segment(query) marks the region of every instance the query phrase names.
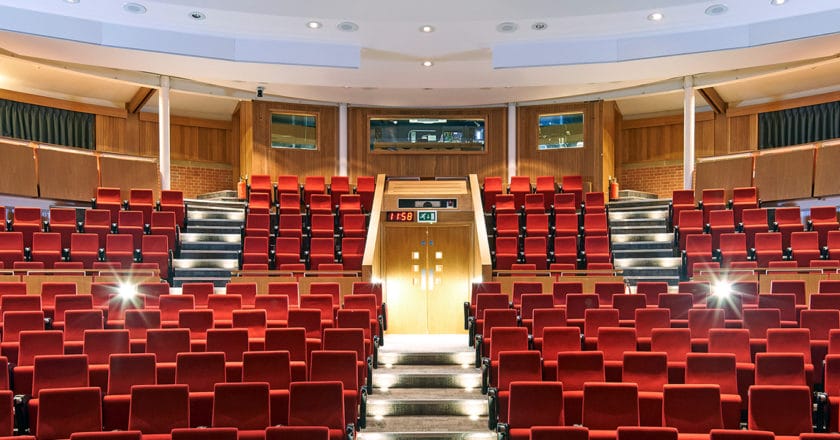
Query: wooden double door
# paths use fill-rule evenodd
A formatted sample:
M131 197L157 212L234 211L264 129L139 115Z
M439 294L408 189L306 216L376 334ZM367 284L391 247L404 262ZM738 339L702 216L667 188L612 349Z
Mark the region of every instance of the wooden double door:
M442 224L423 226L412 224L385 224L381 253L386 301L388 305L388 333L422 334L426 333L449 334L463 332L463 301L469 301L470 282L474 258L473 226L469 224Z

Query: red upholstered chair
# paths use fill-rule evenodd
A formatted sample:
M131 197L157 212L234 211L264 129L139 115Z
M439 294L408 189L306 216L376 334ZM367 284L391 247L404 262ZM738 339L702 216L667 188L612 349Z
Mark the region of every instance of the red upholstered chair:
M512 265L519 261L519 239L516 237L496 237L495 244L495 268L498 270L510 270Z
M792 232L790 236L790 258L795 261L799 267L809 267L810 261L821 259L821 252L819 244L819 235L817 231L811 232Z
M686 328L656 328L651 331L651 351L668 353L668 367L669 383L685 383L685 374L687 354L691 352L691 348L690 331Z
M109 373L106 394L103 398L103 426L105 430L124 430L128 428L131 388L136 385L152 385L156 384L155 354L147 353L132 353L130 354L115 354L109 358Z
M576 327L560 326L544 328L539 348L543 356L543 380L550 381L557 380L558 362L558 354L564 352L577 352L581 350L581 335L580 330ZM603 364L603 358L600 363Z
M109 375L109 357L113 354L125 354L130 353L130 340L128 330L110 329L106 330L86 330L84 333L83 352L88 358L89 384L99 388L104 391L107 390Z
M125 328L129 333L131 349L131 353L145 353L147 333L149 329L160 329L162 324L160 310L146 309L141 310L127 310L125 314Z
M316 270L319 265L323 263L335 263L335 245L333 237L326 238L322 237L319 237L310 239L310 251L308 256L309 270Z
M273 232L271 226L271 218L269 214L255 213L249 213L246 217L245 227L244 231L246 236L268 236Z
M48 231L61 234L61 248L70 248L70 237L72 233L78 232L78 227L76 217L76 209L72 208L50 208L50 217L48 225Z
M813 430L812 421L811 393L807 386L790 386L756 385L749 390L748 430L763 430L775 432L776 436L791 436L795 437L802 433L809 433ZM784 401L784 406L778 403Z
M363 214L347 214L341 217L341 224L339 228L342 237L356 237L365 238L367 234L367 217Z
M814 382L814 373L815 369L811 355L810 330L806 328L780 328L778 329L768 329L767 334L767 353L797 353L803 355L806 382L809 386L813 386Z
M265 439L265 428L271 425L270 416L270 409L269 384L264 382L248 382L246 383L217 383L214 388L212 422L212 427L217 428L222 427L237 428L239 439Z
M337 381L342 383L344 400L344 419L350 423L356 424L359 419L359 405L362 400L357 370L357 355L356 351L326 350L316 350L311 353L307 366L308 370L308 378L309 382L328 381Z
M169 238L164 235L145 235L142 237L141 258L144 263L152 263L156 265L160 274L160 278L168 280L171 267L171 248Z
M805 355L801 353L765 353L756 353L755 358L756 371L755 380L755 385L807 385L805 365Z
M242 375L242 365L243 353L249 350L249 337L247 329L239 328L215 328L213 329L208 329L206 337L207 343L206 350L209 352L220 352L225 354L225 360L226 378L228 382L240 382Z
M200 353L179 353L176 357L175 384L185 384L189 387L190 417L190 423L192 427L211 426L212 421L213 393L215 384L225 382L225 354L220 352L204 352Z
M298 214L290 214L280 213L278 221L278 237L291 237L301 239L303 228L302 216Z
M208 297L206 306L213 311L214 328L228 328L232 326L233 311L243 308L242 299L239 295L229 294L213 294Z
M543 236L530 236L525 238L524 247L524 253L525 263L534 264L536 269L541 270L545 270L547 266L547 239Z
M584 239L584 252L583 257L586 263L587 269L595 269L591 266L595 263L612 263L612 255L610 249L610 239L605 235L603 236L586 236Z
M724 429L721 407L721 394L719 385L711 383L699 385L664 385L664 404L663 413L665 426L676 428L680 434L707 434L711 429Z
M659 308L669 309L672 326L677 327L687 327L688 323L688 311L693 307L694 301L694 296L690 293L664 293L659 295L657 304Z
M333 207L331 203L331 196L324 194L312 194L310 197L309 203L306 204L307 208L307 212L310 216L317 214L329 215L333 214Z
M612 304L613 297L616 295L623 295L626 293L627 287L623 282L618 282L600 281L594 283L593 292L599 296L599 302L601 305L608 306Z
M607 236L609 232L607 217L605 213L595 213L593 214L585 214L584 217L583 228L584 226L583 232L585 236Z
M158 203L158 209L161 211L171 211L175 213L176 217L176 222L183 230L185 217L185 208L183 196L183 192L178 190L161 190L160 195L160 199Z
M743 321L743 326L749 333L751 350L753 353L766 351L766 341L768 329L777 328L781 328L781 310L774 308L760 308L758 309L748 309L744 310ZM767 298L771 300L777 298Z
M685 210L680 212L680 217L679 224L675 226L675 239L680 251L686 249L686 236L693 234L703 234L705 223L703 219L703 212L698 210Z
M123 208L123 202L120 188L104 187L98 187L96 191L96 196L92 200L92 208L97 209L102 209L107 210L111 213L110 218L111 223L116 223L118 219L118 212Z
M584 343L583 347L588 350L592 350L596 349L599 329L603 327L619 327L620 322L618 310L611 308L592 308L584 310Z
M312 194L326 194L326 182L324 176L306 176L304 179L303 191L304 197L304 203L309 204Z
M583 178L579 175L563 175L561 181L561 191L568 193L573 193L575 196L575 207L579 206L583 200Z
M524 211L526 215L533 214L543 214L547 211L546 207L545 198L542 193L536 193L532 194L526 194L525 197L524 207Z
M756 209L745 209L742 213L742 219L739 228L746 236L747 248L751 248L755 247L755 242L754 238L757 233L764 233L768 232L770 228L769 226L767 209L758 208Z
M556 381L563 383L563 392L565 419L565 425L581 424L582 420L582 412L584 387L586 383L605 382L604 363L603 353L596 351L581 351L579 352L561 352L557 354L557 368Z
M727 203L725 196L725 189L704 189L702 192L702 198L698 204L703 212L703 223L705 224L709 223L710 212L716 210L721 210L726 209Z
M571 293L566 295L566 312L568 324L578 326L583 332L585 314L586 310L599 308L599 299L598 295L592 294L573 294Z
M528 440L533 439L532 427L539 427L559 426L569 424L564 416L564 385L558 382L520 381L510 384L510 396L507 435L512 440Z
M265 193L271 195L273 191L273 185L271 181L271 177L268 175L259 174L255 174L250 176L250 181L247 188L250 193Z
M243 367L242 378L243 382L260 382L267 383L269 387L270 411L270 425L279 425L288 423L289 385L291 381L291 372L289 351L251 351L243 354Z
M269 237L252 237L245 237L243 245L242 255L241 259L243 264L251 264L255 263L260 264L269 264Z
M347 429L353 429L345 420L343 389L343 383L336 381L328 382L293 382L290 386L289 421L288 426L325 426L329 428L329 440L343 440Z
M271 196L266 193L251 193L248 198L247 208L246 212L249 214L256 214L267 215L270 213L271 205Z
M120 211L118 214L117 230L119 234L129 234L134 238L133 245L135 249L139 249L141 245L141 238L145 232L145 223L142 211Z
M529 349L528 334L526 329L522 327L504 327L498 326L489 329L490 339L490 344L485 344L480 365L482 370L482 392L486 391L488 387L498 387L498 369L499 353L506 351L524 351Z
M557 187L554 176L536 176L535 193L542 195L544 204L543 211L547 211L551 208L551 204L557 191Z
M345 237L341 239L341 246L340 257L345 270L360 271L365 248L365 238L361 237Z
M679 226L680 218L680 213L685 210L695 210L696 208L694 194L694 190L689 189L685 190L674 190L672 193L672 200L670 208L671 212L671 223L673 227Z
M70 261L83 263L85 268L92 268L94 262L99 261L100 255L100 249L104 250L104 246L100 247L99 238L97 234L89 233L72 233L71 237L70 254L69 252Z
M14 262L24 260L24 247L23 234L20 232L0 232L0 263L2 263L4 267L9 268L13 267Z
M560 282L554 282L552 286L552 295L554 299L554 304L559 306L560 305L566 305L566 298L568 294L579 294L583 293L583 282L562 281Z
M54 263L62 260L61 234L50 232L34 232L32 236L32 247L30 253L30 257L32 261L43 262L46 269L53 269Z
M689 310L688 315L688 326L691 337L692 351L699 352L705 352L708 348L708 337L710 329L719 328L725 328L725 313L723 309L706 308L706 309L697 308Z
M300 198L298 193L280 193L278 196L279 207L278 212L281 215L291 215L289 214L300 216L301 211L301 207Z
M306 341L306 330L302 328L270 328L266 330L265 345L266 351L285 351L289 352L290 358L291 381L306 381L306 364L308 356Z
M485 176L483 181L482 190L482 194L484 207L484 211L488 213L492 211L492 207L496 202L496 196L503 193L503 187L502 178L498 176ZM358 184L358 177L357 179L357 186Z
M667 363L667 353L657 352L629 351L624 353L623 357L621 378L623 382L636 383L639 388L639 410L640 424L644 426L661 426L663 422L663 388L667 383L668 378Z
M376 184L374 176L357 176L356 185L356 192L360 197L362 208L365 212L371 212L374 192ZM499 190L501 193L501 180L499 180Z
M302 188L299 182L299 179L297 175L279 175L277 181L275 188L275 192L278 194L290 193L291 194L300 194Z
M508 188L508 193L514 195L515 203L517 210L521 209L520 207L524 206L525 195L531 193L532 190L529 176L511 176L510 180L510 184Z
M551 210L555 215L560 214L576 214L579 206L575 204L575 193L555 193L553 197L553 202L551 206Z
M10 231L20 232L23 236L23 243L24 247L31 247L34 233L43 231L43 225L41 209L33 207L15 207L13 213Z
M742 214L745 209L757 209L759 205L759 201L757 193L757 188L753 187L741 187L733 189L733 199L729 202L734 215L734 219L736 223L742 222Z
M722 416L722 425L714 428L736 429L739 427L742 402L739 390L736 355L728 353L688 353L686 360L686 370L685 383L694 385L709 384L716 384L718 388L718 399Z
M637 385L633 383L586 383L583 389L583 409L582 424L590 429L590 437L597 436L596 438L612 438L618 427L631 426L639 426L638 389Z
M512 350L499 353L497 387L490 389L488 393L490 397L490 425L494 427L497 422L508 423L510 387L513 382L528 381L540 381L542 377L542 364L539 352L531 350Z
M347 215L356 214L362 214L362 208L360 196L355 194L346 194L341 196L338 206L338 214L340 218L342 218Z
M747 234L741 233L728 233L720 235L720 245L715 251L719 253L720 259L721 267L731 267L732 262L746 262L748 257L747 238Z
M712 262L713 256L713 236L708 234L691 234L686 239L686 247L682 254L683 262L686 278L690 279L695 276L694 265L700 263L707 263ZM723 212L730 212L728 211L720 211Z
M333 206L339 205L339 201L341 196L346 194L350 194L351 190L349 181L349 177L345 176L332 176L330 180L329 188L329 192L331 196Z
M112 262L119 262L124 267L129 267L134 261L134 249L135 251L133 235L128 234L110 234L106 237L105 256L105 261Z
M145 435L155 434L168 435L173 429L190 427L190 416L189 385L162 385L136 385L131 388L130 408L128 429L133 430L139 430Z
M176 360L179 353L189 352L190 348L190 333L188 329L174 328L168 329L151 329L147 331L146 348L146 352L155 354L156 358L157 383L162 384L174 384L175 380Z
M617 428L616 435L617 440L674 440L678 439L678 433L675 428L667 427L661 427L641 426L637 427L627 426Z
M38 439L50 440L59 439L68 439L73 432L85 432L102 431L102 413L100 389L93 387L80 387L76 388L64 388L43 390L38 399L40 401L35 430Z
M797 205L796 207L791 207L777 208L775 211L775 220L773 223L773 229L781 233L782 235L782 247L785 248L791 247L790 238L792 232L799 232L805 230L802 221L800 209Z
M597 334L596 349L604 354L605 372L606 380L612 382L618 382L622 381L622 366L625 353L635 351L637 347L636 342L636 334L635 329L624 327L599 327Z
M757 262L759 267L768 267L770 261L778 261L783 259L783 235L778 232L771 232L769 233L757 233L755 236L755 248L753 259Z
M635 314L635 319L634 323L636 331L637 343L639 350L650 350L651 340L651 335L653 330L659 328L670 328L670 310L663 308L651 307L653 308L636 309Z
M828 205L830 206L815 206L810 208L810 219L806 222L807 230L818 232L819 238L819 244L821 247L826 246L827 242L828 232L840 229L840 225L837 219L837 208L834 206Z
M70 435L70 439L75 440L142 440L142 433L139 431L96 431L92 432L75 432Z
M584 214L606 213L605 197L603 192L588 192L584 194Z

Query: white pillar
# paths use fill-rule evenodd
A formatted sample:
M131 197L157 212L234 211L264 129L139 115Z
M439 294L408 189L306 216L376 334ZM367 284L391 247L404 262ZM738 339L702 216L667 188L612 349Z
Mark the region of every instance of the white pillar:
M348 176L348 131L347 112L348 108L346 103L341 103L339 106L339 140L338 151L339 159L338 157L339 166L338 175L344 176Z
M517 173L516 152L517 128L517 123L516 116L517 112L516 103L508 103L508 137L507 141L508 171L509 180L510 176L515 176Z
M161 180L161 189L166 190L170 189L170 90L170 78L167 76L160 76L160 84L158 104L159 146L159 160Z
M694 169L695 155L695 100L693 78L685 75L684 80L684 189L691 189L693 186L692 177Z

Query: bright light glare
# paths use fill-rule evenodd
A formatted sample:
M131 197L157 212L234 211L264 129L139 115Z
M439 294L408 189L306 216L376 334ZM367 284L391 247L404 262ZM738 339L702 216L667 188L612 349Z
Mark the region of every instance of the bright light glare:
M119 295L123 298L133 298L137 293L135 284L119 284Z
M725 281L719 281L714 284L714 288L713 292L715 296L719 296L726 297L730 296L732 292L732 283Z

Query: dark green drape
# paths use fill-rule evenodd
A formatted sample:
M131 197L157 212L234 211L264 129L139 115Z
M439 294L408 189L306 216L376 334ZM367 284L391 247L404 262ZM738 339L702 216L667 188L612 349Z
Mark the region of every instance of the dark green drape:
M95 118L93 114L64 110L0 99L0 136L8 137L44 143L90 149L95 149Z
M759 132L759 149L771 148L809 143L830 139L840 138L840 102L827 103L759 114L758 128Z

